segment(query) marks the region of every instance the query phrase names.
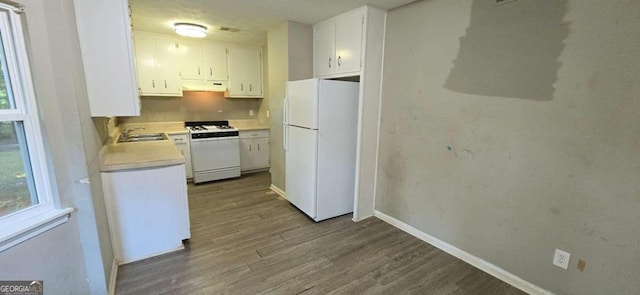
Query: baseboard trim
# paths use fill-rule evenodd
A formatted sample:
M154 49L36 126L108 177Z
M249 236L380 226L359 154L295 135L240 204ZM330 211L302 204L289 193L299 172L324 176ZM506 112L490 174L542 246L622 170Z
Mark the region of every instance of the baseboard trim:
M529 282L501 268L467 252L437 238L419 230L395 218L376 210L374 216L407 233L426 242L431 245L453 256L458 258L483 271L529 294L553 295L553 293Z
M357 217L359 218L354 217L351 219L355 222L359 222L369 218L374 217L374 214L370 214L372 215L368 215L363 217Z
M116 282L118 269L118 264L116 260L114 259L112 263L112 267L110 277L108 286L108 290L107 290L109 295L114 295L115 293Z
M121 265L129 264L135 262L139 261L158 256L171 253L174 252L184 250L185 248L183 244L179 244L181 245L177 247L169 250L153 253L145 256L136 258L129 260L124 260L119 263Z
M271 184L270 189L285 199L287 199L286 194L285 192L273 184Z

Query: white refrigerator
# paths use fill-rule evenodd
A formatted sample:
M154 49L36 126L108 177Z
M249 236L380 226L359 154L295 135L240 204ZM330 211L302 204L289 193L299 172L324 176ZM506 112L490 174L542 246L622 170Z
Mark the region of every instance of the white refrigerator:
M307 79L309 80L292 81L287 83L287 96L284 101L284 134L283 138L286 158L286 198L293 204L316 222L352 212L354 202L356 144L358 115L359 83L333 80Z

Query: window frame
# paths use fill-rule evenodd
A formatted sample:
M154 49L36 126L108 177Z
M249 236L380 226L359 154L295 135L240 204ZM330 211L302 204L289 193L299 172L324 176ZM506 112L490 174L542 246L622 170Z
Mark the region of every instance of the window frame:
M7 66L5 71L8 75L5 80L8 96L13 98L14 109L0 110L0 122L21 122L30 164L25 170L31 169L31 176L38 203L9 214L0 217L0 252L67 221L72 208L60 209L56 204L58 200L54 197L49 172L36 100L32 79L20 13L22 13L22 9L0 2L0 36Z

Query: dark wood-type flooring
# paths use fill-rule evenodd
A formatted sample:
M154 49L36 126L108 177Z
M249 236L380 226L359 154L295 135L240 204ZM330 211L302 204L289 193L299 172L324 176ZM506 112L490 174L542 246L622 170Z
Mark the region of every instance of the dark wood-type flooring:
M244 176L238 179L220 181L199 185L189 185L189 200L192 238L184 250L121 266L118 272L116 294L379 294L525 294L517 289L428 244L397 229L376 218L370 218L357 223L352 222L350 214L318 223L313 222L285 200L269 190L270 174L265 172Z

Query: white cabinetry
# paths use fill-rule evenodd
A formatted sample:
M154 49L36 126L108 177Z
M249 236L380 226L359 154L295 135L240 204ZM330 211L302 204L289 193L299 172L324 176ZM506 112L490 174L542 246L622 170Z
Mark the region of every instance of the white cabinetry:
M138 94L135 70L135 65L128 12L128 0L107 1L99 0L75 0L74 5L82 57L91 115L95 117L104 116L140 116L140 102Z
M227 97L235 97L258 98L263 97L262 88L262 52L260 47L230 46L228 54L229 78L229 90L226 94Z
M241 168L243 172L254 170L269 168L270 164L269 134L269 130L254 130L250 131L240 131L240 144L241 150L240 154Z
M204 47L202 42L195 41L179 40L178 42L179 46L178 53L179 73L182 80L204 80L204 75L205 71L204 66Z
M314 77L359 75L361 68L363 33L365 17L365 10L360 8L335 17L314 25Z
M134 32L134 39L140 96L182 96L182 92L177 57L178 45L174 39L158 35L139 32Z
M205 41L179 40L179 71L182 80L224 81L228 81L226 45Z
M182 240L190 238L190 229L187 192L184 170L184 165L179 165L107 172L101 173L109 223L115 259L120 263L127 263L147 258L183 248Z
M314 26L314 76L324 76L332 74L335 72L334 66L335 58L335 22L331 21L326 21L326 22L318 24Z
M227 53L227 46L210 42L205 42L204 47L204 59L205 79L208 81L228 81Z
M192 173L191 152L190 153L189 134L169 134L169 138L173 141L179 151L181 152L185 159L185 173L187 180L193 177Z

